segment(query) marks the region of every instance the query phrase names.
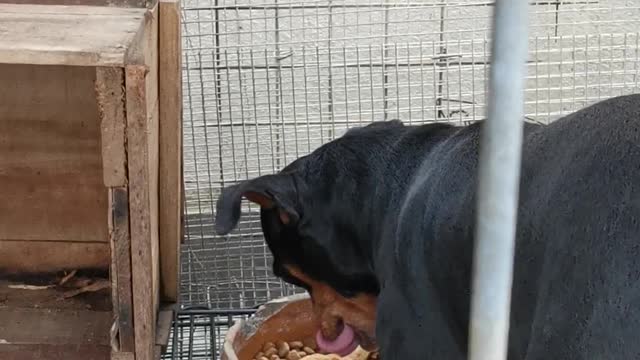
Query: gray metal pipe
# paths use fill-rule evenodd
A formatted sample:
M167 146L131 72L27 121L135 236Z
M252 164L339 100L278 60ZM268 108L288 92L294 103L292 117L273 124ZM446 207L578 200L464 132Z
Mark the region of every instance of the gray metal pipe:
M514 247L522 145L524 90L528 37L527 33L528 0L496 0L493 21L492 57L489 88L488 117L483 126L480 153L476 227L476 237L470 325L469 360L506 360L508 336Z

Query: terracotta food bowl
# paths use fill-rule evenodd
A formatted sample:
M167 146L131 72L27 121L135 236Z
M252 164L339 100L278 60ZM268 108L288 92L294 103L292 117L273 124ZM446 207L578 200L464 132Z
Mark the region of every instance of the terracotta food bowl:
M318 324L312 315L312 308L310 299L307 294L299 294L271 301L261 306L253 316L247 319L236 322L227 333L221 353L221 360L252 360L256 354L260 351L265 343L281 341L301 341L313 338L318 328Z
M299 294L278 299L267 303L259 308L253 316L247 319L236 322L228 331L222 348L220 360L253 360L257 354L264 350L265 344L271 343L275 344L285 342L289 343L300 342L313 348L315 343L314 339L319 327L313 315L311 302L308 294ZM368 359L369 353L359 348L345 359ZM334 355L314 355L325 360L342 359Z

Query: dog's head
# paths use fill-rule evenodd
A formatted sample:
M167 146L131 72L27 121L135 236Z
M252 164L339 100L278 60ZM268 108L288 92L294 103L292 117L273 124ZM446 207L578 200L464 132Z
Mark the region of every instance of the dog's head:
M307 156L301 157L276 174L261 176L223 189L217 204L216 231L220 234L226 234L235 227L240 217L241 201L243 197L259 205L261 209L261 225L267 244L274 258L273 269L275 275L290 283L304 288L310 293L324 336L331 339L337 336L343 322L348 323L370 342L374 338L376 297L379 291L379 285L373 271L372 259L368 255L372 250L367 248L366 232L360 223L362 212L368 207L363 181L371 181L370 175L369 158L377 156L375 147L384 145L403 129L403 124L395 120L350 130L343 137L326 144Z

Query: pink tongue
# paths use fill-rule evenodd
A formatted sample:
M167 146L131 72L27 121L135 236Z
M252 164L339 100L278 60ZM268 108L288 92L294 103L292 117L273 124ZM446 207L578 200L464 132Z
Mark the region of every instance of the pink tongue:
M341 333L335 340L331 341L328 340L323 337L321 331L318 331L316 335L316 341L319 348L322 352L344 356L348 355L354 351L357 347L359 345L352 328L345 324Z

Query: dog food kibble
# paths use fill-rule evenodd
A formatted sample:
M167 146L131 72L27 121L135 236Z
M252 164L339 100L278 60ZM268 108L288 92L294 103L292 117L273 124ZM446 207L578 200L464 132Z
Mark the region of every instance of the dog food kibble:
M317 353L318 349L315 340L310 338L303 341L293 341L289 342L281 341L265 343L262 348L255 356L252 360L379 360L378 352L370 353L359 347L352 353L344 357L333 354L326 355Z
M290 351L290 347L289 343L283 341L280 341L276 342L277 352L278 350L278 356L282 358L287 356L287 355Z

